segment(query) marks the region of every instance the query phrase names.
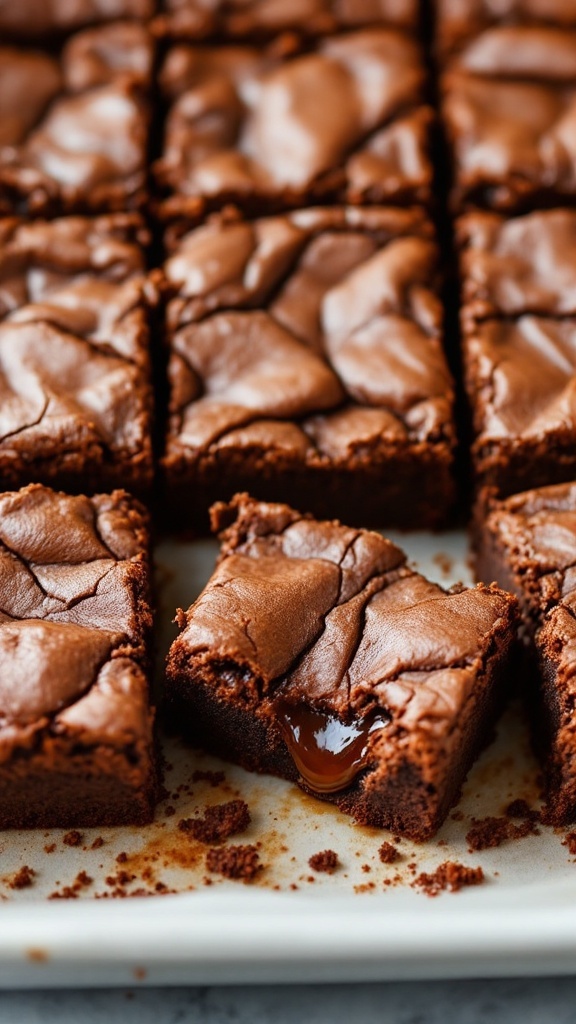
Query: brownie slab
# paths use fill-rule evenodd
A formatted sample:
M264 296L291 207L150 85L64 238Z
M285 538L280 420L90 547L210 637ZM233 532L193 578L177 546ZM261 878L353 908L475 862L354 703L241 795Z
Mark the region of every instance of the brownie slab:
M0 214L25 213L50 216L72 212L103 212L141 206L146 198L146 165L149 113L146 95L150 83L153 55L151 36L142 24L118 22L77 33L55 55L13 46L0 46Z
M151 436L152 402L145 266L142 246L149 238L140 218L134 214L118 214L94 218L74 217L25 223L15 218L0 219L0 486L5 489L36 481L54 484L67 490L89 492L121 485L144 495L151 487L153 472Z
M437 250L430 222L417 210L334 208L308 210L252 221L216 217L202 228L168 240L172 253L164 267L169 345L170 415L163 469L172 508L188 526L214 501L246 488L264 499L293 501L321 515L339 514L343 518L376 525L435 526L446 520L453 500L453 386L442 347L442 310L438 297Z
M201 595L187 612L177 612L181 631L171 647L167 667L167 701L175 721L191 740L253 770L276 774L299 783L305 790L332 801L362 824L390 828L419 840L431 836L443 822L481 745L486 741L505 690L508 659L515 637L516 600L494 588L444 590L408 568L404 553L381 535L303 516L284 505L259 503L242 494L229 505L218 504L211 512L214 530L223 530L221 553L214 574Z
M573 0L497 0L496 4L494 0L436 0L436 37L440 52L443 56L460 47L462 43L493 25L522 24L542 26L546 25L565 28L576 27L576 10Z
M165 0L163 13L154 23L158 31L182 38L200 39L212 36L231 39L269 38L281 32L292 31L307 37L326 35L332 32L372 25L388 25L415 33L419 27L419 8L417 0L406 0L400 3L396 0L365 0L361 4L354 0L293 0L289 3L266 0L256 0L248 5L242 0L211 0L210 4L202 0Z
M576 121L576 32L557 28L516 25L490 29L471 41L452 61L441 79L444 117L453 164L452 204L457 211L472 206L485 207L504 212L558 204L576 198L576 146L574 142L574 125Z
M123 491L90 497L65 495L37 484L0 495L0 641L2 714L0 720L0 827L70 827L145 823L152 818L156 783L152 732L153 720L148 689L150 634L153 620L150 606L149 525L143 508Z
M182 215L197 216L231 202L252 213L269 212L321 199L400 203L430 200L432 170L428 155L428 132L433 114L423 101L425 70L417 43L398 32L383 27L323 38L302 51L274 42L268 48L243 46L174 45L169 51L160 74L160 84L167 107L163 156L154 166L158 187L169 198L164 205L165 216Z
M88 25L120 19L146 19L152 16L155 8L154 0L71 0L7 0L0 0L0 36L6 37L41 39L47 35L54 35L78 29Z
M499 501L491 494L482 495L475 523L476 568L479 580L496 581L519 596L527 627L527 641L537 668L531 681L532 716L535 738L544 762L548 818L553 824L562 825L576 820L576 721L574 711L576 694L576 486L574 482L532 490Z

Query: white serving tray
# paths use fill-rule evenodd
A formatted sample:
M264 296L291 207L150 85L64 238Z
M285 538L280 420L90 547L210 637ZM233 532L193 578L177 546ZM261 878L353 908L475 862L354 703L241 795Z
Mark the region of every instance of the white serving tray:
M0 895L2 899L0 939L0 987L372 980L493 975L571 974L576 968L576 862L562 843L563 835L542 827L540 833L481 853L469 854L465 837L471 818L499 814L510 800L521 797L535 805L538 791L537 773L519 706L507 711L494 742L470 773L455 821L451 817L435 839L424 845L400 842L401 862L386 866L379 861L377 850L389 834L356 826L335 809L302 794L297 788L274 778L253 775L187 748L177 740L165 740L168 797L159 807L155 823L147 828L84 830L80 846L67 846L60 830L0 834ZM259 880L248 886L210 876L212 884L206 887L205 847L186 838L176 823L207 803L221 803L240 794L249 805L253 820L248 832L230 842L259 842L264 869ZM163 543L157 551L161 620L159 646L161 659L176 631L170 622L176 607L189 605L210 574L217 548L214 542ZM403 546L421 571L445 584L470 580L464 534L391 536ZM413 875L449 859L485 869L485 885L431 899L412 888ZM94 899L115 889L105 881L123 870L136 877L124 889L154 891L159 881L174 894L150 897ZM307 862L311 854L329 848L336 850L343 865L333 876L312 873ZM94 880L74 899L46 900L50 894L72 884L82 869ZM14 874L25 863L36 872L33 886L19 890L9 888ZM195 770L224 770L226 781L218 786L190 779ZM90 849L99 836L104 844Z

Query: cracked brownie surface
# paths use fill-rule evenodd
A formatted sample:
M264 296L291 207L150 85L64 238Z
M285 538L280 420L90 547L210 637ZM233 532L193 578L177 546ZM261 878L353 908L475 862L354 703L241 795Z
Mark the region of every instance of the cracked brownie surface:
M3 669L0 684L0 819L3 827L90 825L149 821L152 813L155 789L152 724L147 678L151 627L148 519L143 508L123 491L90 498L60 494L41 485L31 485L19 491L0 495L0 653Z
M263 497L286 497L300 492L307 507L323 510L327 494L331 493L332 507L359 520L434 524L444 519L452 501L453 387L442 345L442 309L438 296L437 248L430 223L417 211L339 208L307 210L253 221L219 218L170 242L172 253L164 266L164 282L168 295L170 414L164 468L170 488L185 491L188 508L248 485Z
M522 24L546 25L570 27L576 27L576 9L572 0L436 0L436 13L437 43L441 53L445 55L462 45L468 39L476 36L489 26L507 24L513 25Z
M48 222L24 223L13 218L0 219L0 479L6 488L37 479L71 489L92 491L121 484L144 494L152 480L151 424L152 402L143 246L148 238L138 216L120 214L93 218L74 217Z
M394 828L420 839L433 833L444 818L489 727L502 692L502 676L514 635L516 603L510 596L493 588L457 589L448 593L410 569L401 550L380 535L302 516L286 506L261 503L238 495L230 505L213 508L213 526L223 530L220 560L205 590L188 612L179 614L180 634L171 647L167 669L167 697L179 723L191 736L249 768L281 774L315 790L298 772L285 744L283 726L302 710L325 716L333 728L369 725L363 762L353 780L331 798L361 822Z
M169 51L160 74L160 84L168 106L163 157L154 165L158 185L173 196L165 202L167 213L200 212L232 201L255 212L297 205L319 198L377 202L429 201L432 177L427 141L432 112L423 104L424 66L416 43L400 33L382 27L322 39L308 51L282 54L277 45L269 48L177 45Z
M120 19L146 19L153 14L155 6L154 0L19 0L18 4L12 0L0 0L0 31L7 36L38 39L47 34L65 32L88 25Z

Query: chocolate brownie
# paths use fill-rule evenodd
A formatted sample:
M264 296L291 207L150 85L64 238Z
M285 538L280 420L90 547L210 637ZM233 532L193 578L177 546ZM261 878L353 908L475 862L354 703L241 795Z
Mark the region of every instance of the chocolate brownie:
M152 396L150 380L149 335L145 297L146 277L142 245L148 237L138 214L115 214L96 218L73 217L47 222L24 223L15 218L0 219L0 486L4 489L37 480L78 492L123 486L144 494L150 487L153 473L151 437Z
M190 524L214 501L248 488L260 498L291 501L324 516L337 514L357 522L417 527L436 526L445 521L453 500L453 386L442 347L442 311L438 296L437 250L431 225L420 212L388 208L315 208L253 221L220 217L178 239L170 235L171 255L164 266L165 284L172 297L168 303L170 414L163 468L173 512Z
M508 658L515 639L516 599L493 587L441 589L408 567L404 553L381 535L303 516L284 505L259 503L242 494L229 505L218 504L211 510L214 530L223 530L221 554L214 573L200 597L187 612L177 612L181 631L169 651L166 698L174 719L191 740L255 771L269 772L299 783L306 791L332 801L362 824L387 828L421 841L435 832L458 795L465 775L489 733L506 687Z
M548 820L557 825L576 821L576 721L574 711L576 691L576 484L572 482L530 491L499 501L489 494L483 493L475 523L475 540L478 578L487 581L495 580L518 595L524 612L532 656L529 663L537 665L537 679L531 679L534 729L536 740L544 759Z
M269 38L280 32L292 31L307 37L323 35L339 30L383 24L415 33L419 30L419 0L343 0L292 0L288 3L276 0L254 0L248 5L241 0L164 0L164 12L154 23L158 31L177 37L197 39L213 36L234 39Z
M118 22L77 33L56 55L8 46L0 46L0 213L25 212L52 215L57 213L119 210L142 204L146 196L146 161L149 113L146 95L151 76L153 51L150 33L139 23Z
M435 0L437 39L440 52L443 56L459 47L466 40L478 34L492 25L511 24L546 25L569 28L576 27L576 7L573 0Z
M150 606L149 527L144 509L123 491L88 498L57 493L41 485L30 485L20 491L0 494L0 642L2 709L0 728L0 827L72 827L140 823L151 820L155 794L155 775L152 728L153 718L148 693L149 643L152 620Z
M138 19L143 20L151 17L155 8L154 0L17 0L0 0L0 35L4 38L8 37L41 39L47 35L53 35L78 29L88 25L120 19Z
M490 29L465 46L442 77L443 111L453 163L452 203L456 209L471 206L487 207L505 212L576 200L576 151L574 127L576 120L576 32L554 28L516 25Z
M164 214L194 216L232 202L255 214L321 200L389 202L429 201L433 174L428 155L428 134L433 114L423 102L425 71L418 43L394 30L377 28L323 38L303 51L277 41L267 47L243 46L174 45L169 51L159 77L167 108L163 157L155 163L156 180L163 194L171 195L164 205Z

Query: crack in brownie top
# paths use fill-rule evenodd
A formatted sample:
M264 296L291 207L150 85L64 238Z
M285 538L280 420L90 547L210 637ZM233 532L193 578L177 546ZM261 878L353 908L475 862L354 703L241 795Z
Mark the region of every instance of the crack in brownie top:
M354 445L430 439L451 443L452 384L440 341L442 313L438 296L437 249L430 224L418 212L384 209L362 211L351 209L309 210L249 222L219 217L175 241L163 272L170 299L167 314L169 328L174 332L169 371L171 383L171 453L181 448L203 450L215 446L267 443L308 457L349 458Z
M147 30L137 23L118 23L87 30L71 38L65 45L59 58L9 47L0 47L0 212L8 213L20 208L37 214L83 210L117 209L141 200L145 181L145 160L148 118L142 96L151 76L153 49Z
M424 67L417 43L396 31L379 28L322 39L308 52L285 53L274 43L268 49L234 46L207 47L179 45L169 51L159 80L169 106L163 157L155 164L158 184L179 194L172 205L176 213L186 197L219 202L233 199L241 204L257 197L259 204L285 202L300 206L312 193L346 195L380 201L392 198L429 199L431 174L427 151L427 135L432 112L423 106Z
M131 18L146 19L153 14L155 6L154 0L73 0L11 0L0 0L0 32L22 38L38 38L51 33L59 33L102 21L109 21L114 19Z

